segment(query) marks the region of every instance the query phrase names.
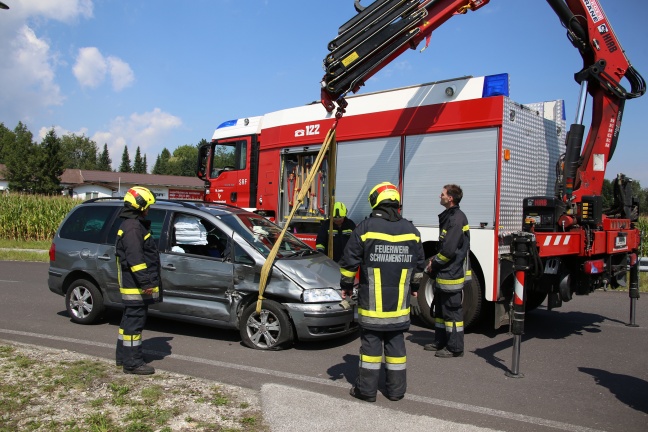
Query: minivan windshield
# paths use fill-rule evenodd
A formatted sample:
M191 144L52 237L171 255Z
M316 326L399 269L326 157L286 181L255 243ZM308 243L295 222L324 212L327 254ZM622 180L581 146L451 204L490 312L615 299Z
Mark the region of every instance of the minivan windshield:
M262 254L267 257L278 239L282 229L264 217L251 213L245 214L233 214L220 216L220 219L224 222ZM315 252L310 247L288 232L286 232L279 248L277 255L278 258L286 258L294 256L304 256Z

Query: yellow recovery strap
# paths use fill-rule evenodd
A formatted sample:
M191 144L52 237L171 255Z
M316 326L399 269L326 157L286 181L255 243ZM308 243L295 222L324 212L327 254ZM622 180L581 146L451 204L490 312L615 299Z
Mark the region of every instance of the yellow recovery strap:
M336 116L336 121L328 132L322 146L310 171L303 184L296 200L293 204L291 212L281 232L263 266L261 271L256 313L260 314L262 306L263 294L266 287L268 278L284 236L297 209L299 209L310 189L310 187L313 182L329 148L332 149L330 165L331 171L329 178L330 193L329 198L329 211L332 211L334 200L335 164L334 160L336 147L335 142L335 130L339 117ZM329 236L329 245L328 249L330 258L333 250L331 236Z

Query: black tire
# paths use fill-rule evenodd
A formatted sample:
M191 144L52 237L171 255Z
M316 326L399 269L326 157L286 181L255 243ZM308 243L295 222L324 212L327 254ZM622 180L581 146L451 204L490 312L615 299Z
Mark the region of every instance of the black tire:
M534 291L528 291L525 306L525 311L531 311L539 307L543 303L547 296L547 293Z
M66 303L66 309L72 321L81 324L91 324L97 321L102 315L105 309L103 298L98 288L91 282L85 279L77 279L71 283L67 291L65 299Z
M279 303L271 300L263 300L260 314L256 313L257 302L253 302L244 309L241 316L239 328L241 337L244 344L249 347L260 350L280 350L292 344L294 339L292 326L288 316Z
M467 329L478 320L481 312L483 293L482 286L477 275L473 272L473 277L470 284L464 288L463 293L462 306L464 317L464 328ZM421 311L420 317L428 327L434 328L434 316L431 310L431 306L434 298L433 284L428 275L424 274L420 284L420 288L418 294L418 300Z

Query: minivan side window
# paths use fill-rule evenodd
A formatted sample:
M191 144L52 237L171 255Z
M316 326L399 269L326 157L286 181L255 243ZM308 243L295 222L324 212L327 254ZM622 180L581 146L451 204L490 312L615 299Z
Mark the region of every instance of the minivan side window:
M61 238L93 243L99 243L101 240L101 234L104 228L115 212L116 208L112 206L79 206L67 219L61 229L59 234Z
M152 222L150 228L153 237L159 248L159 242L166 214L165 210L150 208L146 219ZM108 234L107 241L108 244L115 244L117 239L117 233L124 219L117 216L114 221ZM121 206L118 210L121 211Z
M172 224L171 239L171 252L180 253L185 253L215 258L225 258L229 253L229 244L228 237L222 231L209 221L194 215L180 213L176 213Z

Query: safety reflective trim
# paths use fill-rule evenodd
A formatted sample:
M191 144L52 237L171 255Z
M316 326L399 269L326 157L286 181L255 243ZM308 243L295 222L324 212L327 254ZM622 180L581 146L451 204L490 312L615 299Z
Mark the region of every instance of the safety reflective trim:
M357 271L352 272L343 268L340 268L340 272L342 276L349 278L355 278Z
M373 269L374 282L373 286L374 290L375 306L375 311L377 314L381 314L383 310L382 294L381 275L379 267Z
M465 232L469 231L469 225L466 225L462 227L462 231Z
M377 363L363 362L362 359L359 363L359 367L365 369L373 370L377 370L381 369L382 365L382 363Z
M443 235L447 234L447 230L445 229L444 228L441 232L440 236L445 236Z
M123 234L123 230L121 229L119 229L117 233L117 234L120 238Z
M144 236L144 240L147 240L150 236L151 238L151 233L148 233L148 234Z
M439 284L450 285L455 285L462 284L465 282L465 278L461 277L463 278L455 279L443 279L437 278L436 280Z
M410 308L403 309L395 311L388 311L388 312L373 310L369 310L358 308L358 314L367 317L384 319L385 318L393 318L405 316L409 316L410 312Z
M316 244L316 248L319 252L319 250L323 250L325 249L324 245L320 244Z
M443 255L439 253L438 252L437 257L438 259L444 262L448 262L449 260L449 258L448 258Z
M119 328L118 340L123 340L123 336L124 332L122 328Z
M132 347L141 346L142 344L141 338L140 340L128 340L124 339L123 344L124 347Z
M438 329L444 329L445 327L445 322L443 318L437 318L439 317L435 318L435 328Z
M363 354L361 354L360 359L360 360L364 362L375 363L382 363L382 356L371 356Z
M138 288L122 288L124 287L120 288L120 293L123 295L141 295L143 290L144 289ZM158 293L159 291L159 287L156 287L152 288L152 293Z
M346 235L350 234L354 231L350 229L345 229L347 230L342 230L342 233Z
M120 261L119 257L117 255L116 260L117 266L118 286L122 287L122 272L121 268Z
M141 340L141 334L136 334L130 335L124 334L122 333L124 342L125 341L132 341Z
M472 270L467 270L466 273L467 278L468 276L472 276Z
M363 242L369 239L381 240L391 242L399 242L412 241L420 242L420 237L414 234L409 234L391 235L383 233L377 232L368 232L361 236Z
M402 269L401 273L401 277L399 283L398 304L400 309L406 308L405 295L405 289L406 283L409 279L409 269Z
M456 326L456 332L463 332L464 330L463 320L462 322L446 321L445 324L445 328L447 333L451 333Z
M397 364L405 364L406 362L406 356L399 357L395 357L385 356L385 359L386 363Z
M388 362L385 366L385 368L392 371L399 370L406 370L406 364L389 364Z
M387 326L392 325L399 325L410 321L409 312L405 315L401 316L392 318L378 317L374 317L359 315L358 317L358 321L360 324L381 325ZM409 309L406 310L409 311Z
M133 273L138 271L143 270L147 268L147 264L146 263L142 263L142 264L135 265L130 268Z

